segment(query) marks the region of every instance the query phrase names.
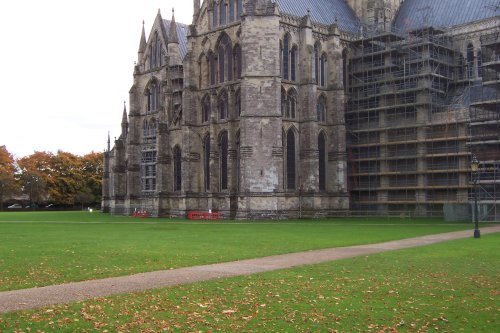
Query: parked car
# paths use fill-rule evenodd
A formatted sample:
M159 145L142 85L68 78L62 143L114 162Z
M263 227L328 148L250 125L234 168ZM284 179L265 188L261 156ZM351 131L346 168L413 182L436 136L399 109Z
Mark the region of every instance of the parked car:
M22 208L22 205L18 204L13 204L7 207L10 209L18 209Z

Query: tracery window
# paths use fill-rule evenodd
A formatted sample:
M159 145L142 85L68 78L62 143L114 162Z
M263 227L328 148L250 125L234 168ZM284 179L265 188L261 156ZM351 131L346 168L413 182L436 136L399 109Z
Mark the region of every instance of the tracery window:
M223 0L221 0L219 6L219 21L220 25L225 25L226 23L226 8L225 1Z
M213 52L211 50L207 58L209 73L210 84L213 85L216 83L216 69L215 56Z
M182 182L182 159L181 150L179 146L175 146L174 150L173 151L173 160L174 162L173 169L174 191L179 191L181 190Z
M205 191L209 191L210 189L210 136L211 135L207 134L204 139L203 142L203 159L204 181L204 187Z
M290 60L289 62L290 53L289 55L290 47L290 38L289 34L285 34L283 41L282 56L282 78L285 80L289 80L289 66Z
M161 67L163 64L163 50L159 35L157 31L155 31L152 42L150 45L149 50L150 56L149 61L150 69L155 69L153 68Z
M319 190L323 192L326 188L326 138L323 132L320 132L319 136L318 137L318 142L319 168L318 173L319 171Z
M235 94L235 105L234 109L237 117L240 117L241 115L241 91L239 90L237 90Z
M326 73L327 57L326 53L321 53L321 46L319 42L317 42L314 46L314 81L317 85L324 86L326 85Z
M317 105L317 121L321 122L325 122L326 120L326 99L324 95L322 95L318 98Z
M224 91L224 92L220 94L218 101L219 119L222 120L226 119L228 115L228 96L226 91Z
M219 157L220 177L220 190L228 190L228 134L225 130L220 136L219 147Z
M212 10L212 23L213 27L216 27L218 22L218 5L216 0L214 0Z
M160 106L160 85L156 82L152 82L154 83L151 83L147 91L147 111L150 112L156 111Z
M222 83L226 81L231 81L233 78L233 67L232 65L233 55L231 42L228 36L225 33L219 41L218 55L219 67L219 83Z
M234 71L234 75L237 79L241 79L242 75L242 58L241 47L238 45L236 45L234 49L234 65L235 69Z
M154 143L156 142L157 132L157 127L155 119L154 118L149 121L146 118L143 123L143 142L146 143Z
M211 106L210 95L207 94L203 97L202 102L202 122L208 122L210 121L211 113Z
M291 190L296 189L296 144L295 133L291 127L286 133L285 149L286 155L286 162L285 171L286 169L285 179L286 189Z
M295 119L296 118L297 106L297 95L296 91L293 88L288 91L288 93L286 97L287 105L285 118Z
M141 190L143 194L148 194L154 192L156 189L156 168L157 154L156 150L145 149L141 153L141 165L140 169L141 177Z

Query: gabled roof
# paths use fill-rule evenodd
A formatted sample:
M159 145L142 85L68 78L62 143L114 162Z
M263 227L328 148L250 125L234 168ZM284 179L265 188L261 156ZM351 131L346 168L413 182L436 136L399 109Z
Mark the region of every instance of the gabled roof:
M306 16L309 9L312 22L328 25L336 23L336 21L341 31L355 33L358 31L359 21L354 12L346 3L345 0L274 0L278 3L279 11L282 13L288 14L299 17Z
M398 30L410 30L425 26L432 26L442 28L450 27L468 23L500 15L500 10L494 10L500 4L498 0L405 0L401 5L394 24Z
M187 45L188 25L176 22L177 33L179 44L180 53L181 59L185 59L184 58L187 53ZM165 29L168 32L170 29L170 20L166 20L164 19L163 21Z

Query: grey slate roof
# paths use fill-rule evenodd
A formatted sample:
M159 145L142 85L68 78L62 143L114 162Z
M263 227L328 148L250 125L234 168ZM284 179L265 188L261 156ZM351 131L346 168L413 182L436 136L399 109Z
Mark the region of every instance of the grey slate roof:
M184 58L187 53L187 45L188 25L176 22L176 28L179 42L179 46L181 59L185 59ZM170 22L172 21L164 19L163 21L164 23L165 31L169 32L170 28Z
M337 21L340 30L348 32L355 33L358 31L359 21L354 12L345 2L345 0L274 0L278 5L280 13L284 13L300 17L304 17L309 9L311 13L311 20L314 22L327 25L333 24Z
M394 24L397 30L409 30L424 26L432 26L442 28L451 27L500 15L500 9L495 11L496 6L500 6L500 1L496 0L405 0L401 5Z

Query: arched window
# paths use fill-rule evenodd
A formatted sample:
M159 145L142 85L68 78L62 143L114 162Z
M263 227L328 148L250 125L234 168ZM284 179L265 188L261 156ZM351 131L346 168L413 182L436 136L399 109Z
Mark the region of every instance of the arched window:
M174 163L173 173L174 187L174 191L180 191L182 187L182 157L181 150L179 146L175 146L174 150L173 151L174 159L173 157Z
M163 51L160 40L159 35L157 31L155 31L153 38L153 39L149 48L150 57L149 60L150 69L154 69L154 68L162 66L163 62Z
M143 141L146 142L147 138L149 135L149 128L148 121L145 119L143 123Z
M297 61L296 60L297 54L297 46L293 46L290 53L290 79L291 81L295 81L296 79L296 67Z
M319 165L319 190L321 191L325 191L326 187L326 138L323 132L320 132L320 133L318 137Z
M319 62L320 52L320 46L318 42L314 44L314 81L317 85L319 82L319 74L320 66Z
M295 134L293 129L288 129L286 136L286 188L291 190L296 188L296 147Z
M282 75L283 79L288 80L289 80L289 63L290 63L289 59L290 53L289 55L290 49L290 36L287 34L285 34L283 42L282 58L283 62L282 69Z
M294 119L296 118L297 106L297 94L295 90L291 88L288 92L287 97L287 104L286 117L289 118Z
M145 194L150 194L156 190L156 168L157 154L156 150L144 149L146 150L141 151L141 163L140 167L141 183L141 191Z
M220 94L218 101L219 119L222 120L227 119L228 115L228 97L227 92L224 91L224 92Z
M217 21L218 15L218 7L217 2L218 1L214 0L212 10L212 23L213 27L216 27L218 24L218 19Z
M322 87L326 86L326 72L327 58L326 53L323 53L320 59L320 79L319 83Z
M242 73L242 59L241 48L239 45L235 45L234 50L234 67L235 67L234 71L234 75L237 79L241 79Z
M229 0L229 19L228 21L229 23L234 21L235 19L235 0Z
M209 192L210 188L210 136L211 135L207 134L204 139L203 142L203 159L204 181L204 190Z
M207 93L202 100L202 121L203 123L208 122L210 121L211 113L211 104L210 97Z
M208 60L209 76L210 80L210 84L213 85L216 83L216 71L215 56L213 52L211 51L210 50L207 60Z
M472 44L468 44L467 49L467 70L468 78L470 79L474 77L473 72L474 74L474 49Z
M236 117L240 117L241 115L241 92L239 89L235 94L235 105L234 109L235 111Z
M241 18L242 12L242 0L237 0L237 18Z
M232 65L232 61L233 55L231 42L228 36L225 33L219 41L218 55L219 67L219 83L225 82L226 80L231 81L233 77L232 72L233 70Z
M347 92L348 88L347 82L348 68L347 49L344 49L342 52L342 62L343 60L342 69L342 74L343 82L344 92Z
M283 117L286 116L287 104L286 96L286 92L282 87L281 92L281 114Z
M240 138L240 132L238 131L236 135L236 155L237 153L236 160L236 187L239 192L240 189L240 184L241 166L241 162L240 145L241 147Z
M318 98L317 105L317 121L320 122L325 122L326 120L326 99L324 95L322 95Z
M158 83L154 82L152 83L151 83L147 91L147 111L150 112L156 111L160 106L160 87Z
M221 25L225 25L226 23L226 7L225 2L226 1L222 0L219 5L219 21Z
M150 137L152 142L156 142L157 130L157 126L156 122L154 118L152 118L149 125L149 137Z
M225 130L220 136L219 145L219 156L220 178L220 190L228 190L228 134Z

